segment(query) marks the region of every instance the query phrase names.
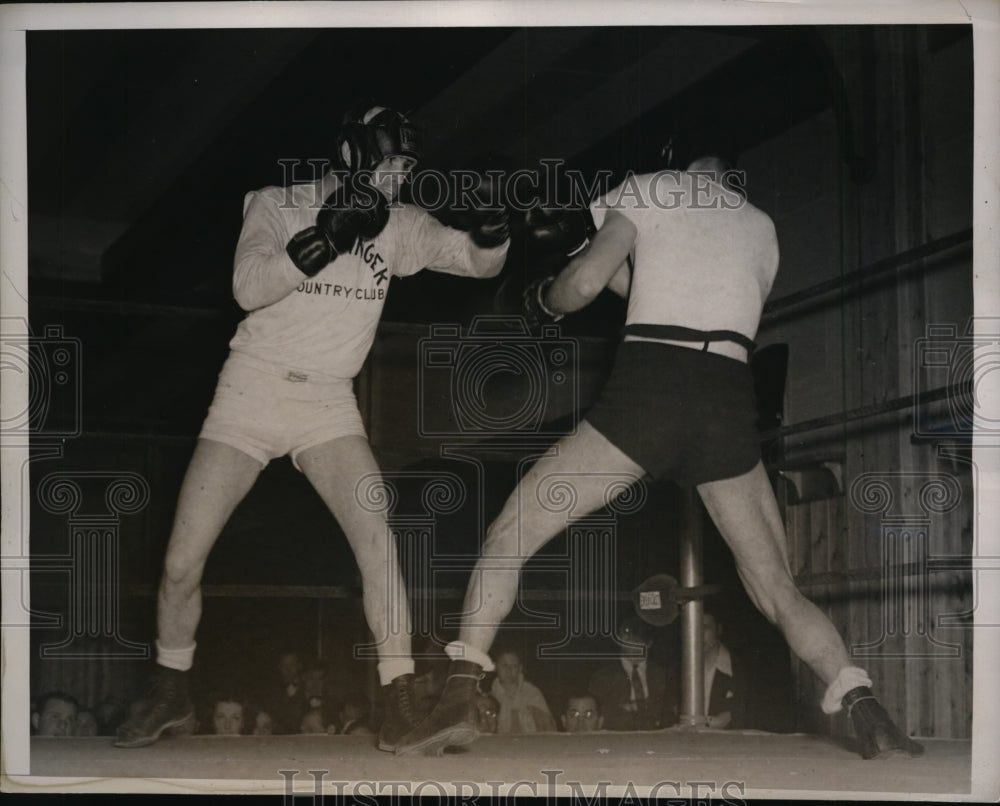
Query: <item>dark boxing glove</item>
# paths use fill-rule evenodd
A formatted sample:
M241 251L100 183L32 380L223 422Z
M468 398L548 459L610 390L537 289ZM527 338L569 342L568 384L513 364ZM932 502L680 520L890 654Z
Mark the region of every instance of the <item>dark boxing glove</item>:
M370 172L359 172L351 175L348 205L362 216L358 236L363 240L370 240L377 236L385 227L389 218L389 209L386 197L372 185Z
M467 232L475 243L482 248L495 248L506 242L510 236L509 214L501 199L502 176L495 172L483 173L464 171L454 173L457 184L454 208L444 216L445 223Z
M388 205L383 195L369 185L349 191L341 187L328 197L316 218L316 225L296 233L286 246L286 252L300 271L312 277L340 255L352 250L358 238L369 240L379 234L385 226L389 216Z
M470 236L477 245L483 248L495 248L506 242L510 236L510 230L509 215L505 208L491 213L470 230Z
M529 251L537 257L550 257L558 255L568 257L572 257L588 246L591 239L597 230L588 208L545 208L538 204L528 211L525 220L525 235Z

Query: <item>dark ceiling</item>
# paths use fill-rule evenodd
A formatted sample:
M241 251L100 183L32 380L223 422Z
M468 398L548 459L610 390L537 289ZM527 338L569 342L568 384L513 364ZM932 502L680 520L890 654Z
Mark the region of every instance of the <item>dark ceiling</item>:
M564 28L31 31L27 37L30 304L33 331L58 323L68 337L81 338L85 375L84 413L91 429L188 431L201 414L240 312L230 296L232 259L246 190L289 181L282 166L290 160L327 158L343 111L371 99L408 111L426 132L425 167L457 167L490 154L512 168L535 167L542 158L561 158L584 174L654 169L666 135L675 126L726 125L744 150L837 102L839 78L831 55L831 33L807 28ZM476 282L424 273L392 284L383 319L392 322L464 321L489 309L498 281ZM568 326L584 332L609 333L621 324L610 298Z

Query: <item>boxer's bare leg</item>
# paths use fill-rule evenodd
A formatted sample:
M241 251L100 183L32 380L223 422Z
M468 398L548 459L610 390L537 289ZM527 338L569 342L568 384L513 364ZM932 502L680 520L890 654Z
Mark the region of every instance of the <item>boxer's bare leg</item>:
M770 483L762 464L758 462L754 468L740 476L699 485L697 489L710 515L733 553L739 574L752 600L769 621L781 629L792 650L828 685L841 670L851 664L842 639L828 618L797 589L788 562L785 531Z
M208 439L199 439L182 484L173 526L167 549L158 596L157 626L160 643L164 648L175 649L192 645L201 615L201 579L208 556L218 537L235 508L247 494L262 470L260 462L232 446Z
M414 704L410 611L394 538L389 529L386 508L375 506L370 498L365 496L364 488L380 482L380 471L366 438L352 435L338 438L303 451L297 457L298 463L342 528L353 551L362 578L364 611L370 629L375 637L379 658L378 669L386 701L386 713L380 731L378 745L381 750L393 751L401 737L416 725L417 719Z
M157 676L149 707L136 714L120 727L115 744L120 747L141 747L154 743L165 729L184 722L192 713L186 673L193 660L195 636L201 613L201 579L209 553L233 511L252 486L261 471L260 462L234 447L208 439L199 439L182 484L158 593L157 623L158 627Z
M363 506L359 500L359 484L379 477L380 471L367 440L359 436L345 436L303 451L297 458L298 463L343 530L354 554L362 577L364 611L369 627L378 643L380 659L411 659L411 629L409 609L395 545L387 524L387 512L383 509L375 509L370 502Z
M614 500L645 474L642 468L612 444L586 421L582 421L576 434L560 439L552 453L538 460L520 482L489 529L466 594L458 645L455 650L442 696L430 715L399 742L396 753L440 752L445 746L467 744L476 738L475 698L477 682L488 662L487 653L499 627L516 602L520 569L542 546L565 529L570 522L584 516Z
M771 485L762 464L758 463L753 469L737 477L699 485L698 490L710 515L733 552L739 574L752 600L766 617L781 629L792 650L828 685L827 697L835 706L842 697L854 724L861 756L871 758L898 751L917 757L923 753L923 747L908 737L896 726L864 682L844 683L865 674L852 665L844 643L828 618L796 588L789 566L785 531Z
M583 419L576 434L560 439L550 455L542 457L529 469L490 526L467 590L459 640L484 652L488 651L502 622L516 602L520 569L532 556L573 521L589 514L613 500L644 475L644 470Z

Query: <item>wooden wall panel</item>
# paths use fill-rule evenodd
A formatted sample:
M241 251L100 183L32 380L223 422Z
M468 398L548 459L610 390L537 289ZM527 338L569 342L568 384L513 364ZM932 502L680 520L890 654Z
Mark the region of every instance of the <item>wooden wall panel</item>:
M915 433L913 412L905 410L786 440L786 461L842 452L845 494L785 508L793 571L808 580L826 572L848 572L854 579L805 587L842 633L857 664L868 670L885 705L912 732L926 736L963 737L970 736L972 634L967 625L940 623L942 616L971 608L971 573L934 566L936 556L962 557L970 552L975 490L968 467L939 456L939 448L962 454L966 450L961 435L924 436ZM875 75L864 77L882 101L874 109L881 142L893 144L878 151L874 176L860 184L841 172L840 241L826 245L840 255L844 273L948 234L966 220L953 212L967 210L971 166L962 151L968 145L961 129L932 122L955 99L940 91L948 82L948 69L960 77L971 56L971 41L959 42L946 51L930 54L918 30L880 31L878 45L884 56ZM971 311L971 267L960 249L886 282L866 284L860 297L845 296L839 307L839 327L827 336L842 340L843 376L830 378L824 392L829 405L841 401L844 409L873 405L925 390L928 380L915 372L918 344L929 324L953 323L960 336ZM816 704L823 688L800 662L795 662L801 729L824 724ZM794 369L798 328L808 326L808 316L780 327L792 348L787 408L795 423L799 400L814 401L816 392L800 392ZM849 494L853 482L878 477L893 501L884 508L860 506ZM904 577L899 562L920 562L920 554L897 558L882 579L883 555L886 545L919 547L921 539L931 563ZM963 494L951 509L941 512L927 507L927 483L936 479L959 486ZM962 181L943 184L942 173L946 166L964 166ZM843 717L828 721L831 731L850 731ZM862 87L861 77L846 72L847 87ZM860 91L851 95L855 110L862 108ZM935 407L947 424L948 405Z

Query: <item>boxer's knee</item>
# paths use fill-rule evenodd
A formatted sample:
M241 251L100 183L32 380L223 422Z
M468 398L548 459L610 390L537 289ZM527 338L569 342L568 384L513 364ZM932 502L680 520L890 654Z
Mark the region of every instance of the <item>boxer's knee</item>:
M174 593L189 594L197 588L200 583L206 561L183 550L168 550L165 560L161 584L161 588L165 596Z

